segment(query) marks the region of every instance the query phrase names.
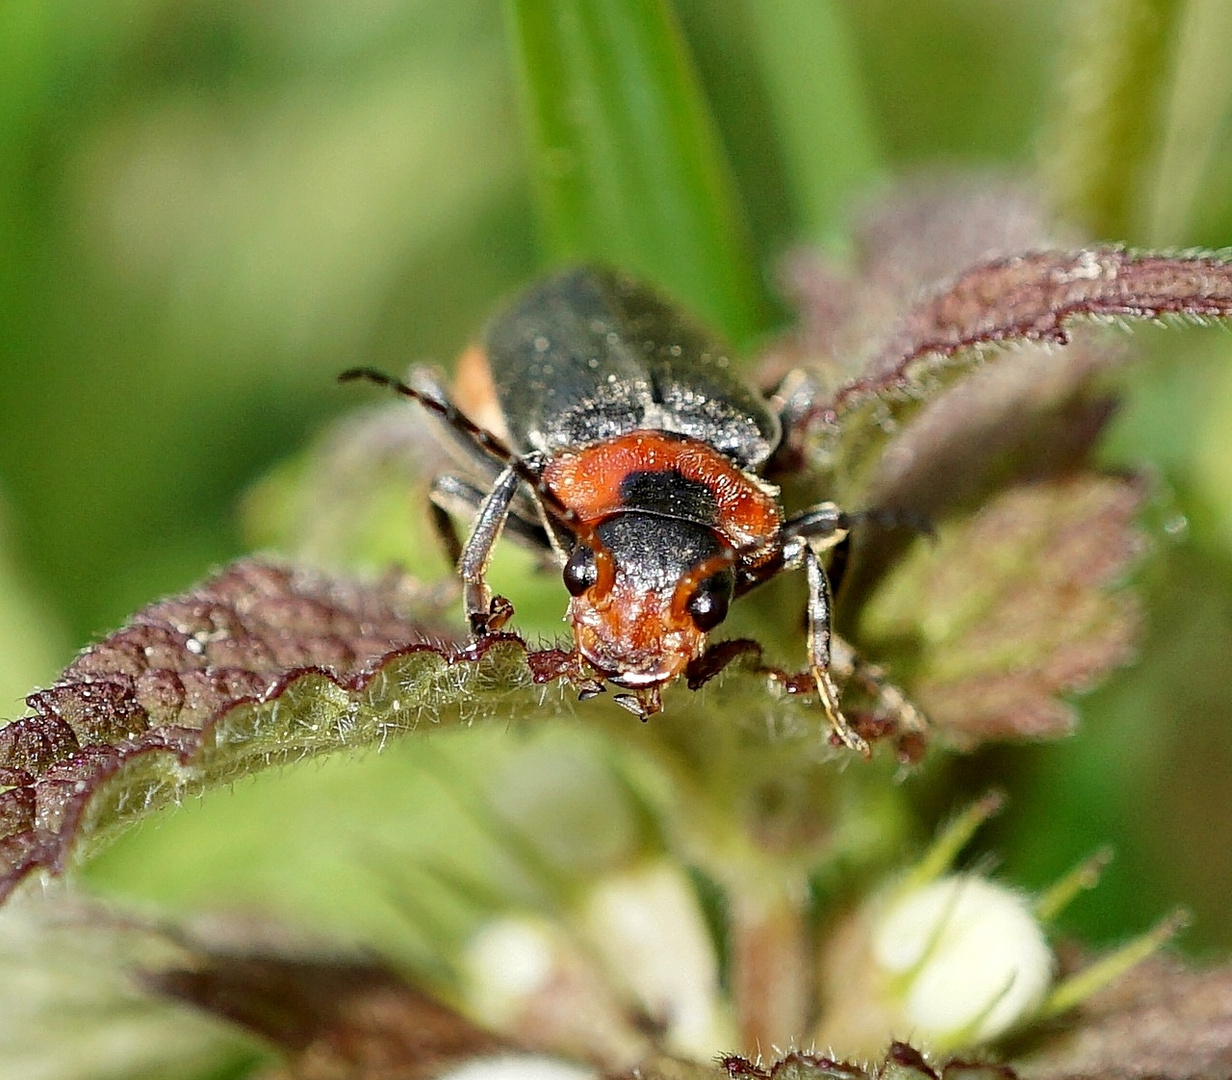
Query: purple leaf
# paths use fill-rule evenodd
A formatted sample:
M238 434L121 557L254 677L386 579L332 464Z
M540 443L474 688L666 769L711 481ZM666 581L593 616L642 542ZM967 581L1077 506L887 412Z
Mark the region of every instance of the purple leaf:
M139 612L127 626L82 652L52 687L29 695L30 714L0 729L0 771L11 788L0 795L0 896L36 867L63 870L71 848L128 820L261 765L383 737L386 728L409 727L415 714L374 719L361 693L398 656L407 664L441 668L454 658L454 647L413 618L414 588L395 578L377 586L338 581L257 561L243 561L182 596L162 600Z
M863 375L839 389L822 415L831 422L870 396L896 392L917 395L922 382L964 354L963 367L977 360L982 348L1016 342L1069 343L1072 323L1080 319L1155 320L1174 315L1197 320L1232 316L1232 262L1214 255L1187 256L1129 252L1118 248L1094 248L1071 251L1047 251L998 259L971 268L915 306L872 359Z
M943 525L936 542L918 544L911 555L891 570L865 611L859 638L877 656L896 655L902 659L890 665L920 707L951 741L966 745L993 738L1057 736L1071 729L1074 715L1064 696L1092 687L1109 670L1130 660L1140 617L1134 597L1117 587L1145 545L1133 522L1144 495L1142 482L1122 477L1086 473L1007 489L971 518Z

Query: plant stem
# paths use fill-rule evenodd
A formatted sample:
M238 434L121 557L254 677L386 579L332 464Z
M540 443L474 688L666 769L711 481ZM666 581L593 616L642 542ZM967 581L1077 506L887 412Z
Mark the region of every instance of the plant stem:
M729 893L729 928L731 944L731 988L743 1049L750 1053L764 1053L772 1047L788 1047L806 1030L814 999L812 951L805 915L805 890L802 882L778 881L779 889L771 888L770 875L749 874Z

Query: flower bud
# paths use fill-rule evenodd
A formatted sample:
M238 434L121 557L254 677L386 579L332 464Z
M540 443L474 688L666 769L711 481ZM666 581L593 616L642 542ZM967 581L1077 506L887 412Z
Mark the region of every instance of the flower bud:
M704 1061L734 1044L730 1020L721 1003L718 962L709 930L688 875L677 865L661 859L600 880L584 899L578 916L585 935L618 983L633 995L651 1019L663 1025L665 1048L678 1055Z
M872 1050L892 1038L905 1038L941 1050L989 1042L1038 1013L1050 989L1054 971L1053 955L1027 898L1008 888L974 874L953 874L883 893L868 904L839 936L826 958L828 992L833 1004L819 1034L843 1053Z
M522 1045L542 1047L599 1062L614 1071L628 1069L648 1055L650 1048L644 1034L636 1029L628 1011L609 989L605 978L562 927L530 916L512 915L492 920L472 938L462 961L468 1012L490 1029L516 1037Z
M873 959L898 988L903 1016L914 1029L950 1046L958 1041L987 1042L1038 1010L1048 991L1053 977L1053 957L1043 933L1023 895L973 874L944 877L894 898L874 921L872 935Z

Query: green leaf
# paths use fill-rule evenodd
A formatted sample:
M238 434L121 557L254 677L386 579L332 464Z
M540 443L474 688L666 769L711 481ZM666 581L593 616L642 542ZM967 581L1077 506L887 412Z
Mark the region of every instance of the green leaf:
M1232 46L1232 7L1223 0L1194 0L1188 3L1180 26L1164 135L1152 181L1150 216L1147 242L1160 245L1186 243L1203 235L1195 220L1204 217L1203 202L1217 206L1220 198L1213 196L1224 161L1221 152L1232 111L1232 67L1226 61Z
M766 325L767 310L732 178L681 31L665 0L510 0L509 13L531 144L532 160L549 258L558 261L603 261L636 273L675 294L739 344Z
M36 867L62 870L78 852L114 835L121 828L186 796L274 765L329 751L376 745L419 725L445 726L471 719L464 706L482 691L484 704L502 717L521 712L507 698L521 696L523 708L548 716L555 710L539 701L521 642L495 642L461 665L445 634L419 611L429 606L411 581L394 577L367 586L253 560L238 563L183 595L162 600L137 613L127 626L82 652L54 685L27 697L30 714L0 729L0 817L0 896Z
M396 401L359 411L326 428L303 453L279 463L247 491L240 508L245 540L252 550L276 550L313 565L372 568L374 572L411 562L420 581L443 579L452 573L425 509L428 504L428 478L445 466L444 449L436 434L406 402Z
M133 972L183 962L183 951L171 937L137 915L121 915L69 889L33 882L0 910L0 1080L29 1080L33 1077L79 1080L127 1077L131 1080L195 1080L252 1075L265 1053L250 1038L212 1018L142 992Z

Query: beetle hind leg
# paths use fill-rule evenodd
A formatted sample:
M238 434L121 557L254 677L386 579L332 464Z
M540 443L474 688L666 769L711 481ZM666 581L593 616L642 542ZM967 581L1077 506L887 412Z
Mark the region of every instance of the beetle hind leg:
M924 734L930 726L925 714L913 704L902 689L887 678L883 668L861 658L852 647L837 639L833 643L832 669L845 684L855 684L872 699L874 716L892 723L895 731L902 734Z

